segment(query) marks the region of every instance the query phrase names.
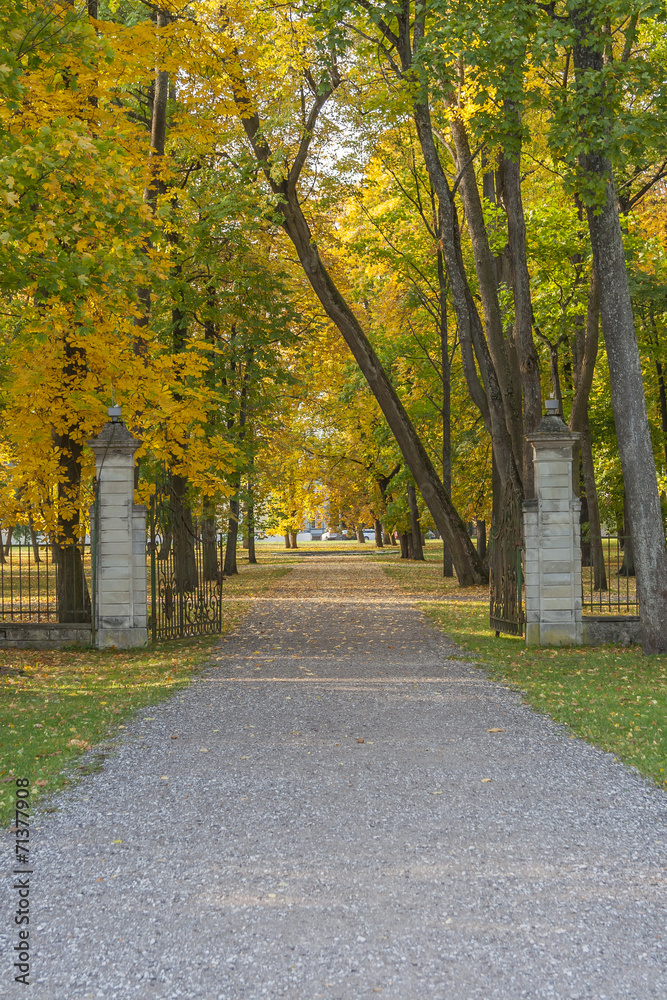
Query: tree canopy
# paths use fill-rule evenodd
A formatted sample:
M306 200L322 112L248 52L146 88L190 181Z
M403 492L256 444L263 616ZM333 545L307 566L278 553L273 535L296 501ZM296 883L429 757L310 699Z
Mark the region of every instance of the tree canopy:
M13 0L0 19L0 408L0 516L4 524L27 523L65 539L84 529L94 463L85 442L100 430L109 403L120 402L126 423L142 441L138 494L147 498L157 466L176 477L193 510L225 520L232 537L243 520L289 535L312 518L409 534L412 485L422 526L439 530L462 586L486 579L484 556L470 542L467 521L489 522L509 483L529 498L534 490L531 451L525 440L541 420L544 397L553 393L581 444L574 486L584 499L584 528L594 540L604 527L633 535L643 594L667 591L664 526L667 461L665 187L667 180L666 10L651 0L498 0L233 4L108 0L53 3ZM654 618L652 649L667 635L667 605L649 609L644 595L642 615Z

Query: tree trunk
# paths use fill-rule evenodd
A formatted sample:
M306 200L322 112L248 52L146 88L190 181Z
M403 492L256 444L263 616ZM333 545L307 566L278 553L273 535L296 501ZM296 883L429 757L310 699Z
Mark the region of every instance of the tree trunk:
M413 105L412 111L425 165L432 185L438 197L440 237L458 329L464 373L471 397L480 410L492 439L503 487L509 477L521 483L521 464L516 464L515 449L521 459L524 445L516 421L520 416L520 398L510 400L508 394L513 391L513 383L504 371L499 375L496 371L490 346L493 332L497 332L496 317L488 343L466 277L460 243L460 231L452 194L435 145L430 110L426 96L422 91ZM471 163L464 159L462 167L462 183L467 182L473 208L474 187L469 179ZM483 307L489 309L489 319L496 316L492 302L493 293L484 279L485 299ZM484 231L475 225L477 253L483 252ZM500 363L502 359L501 345L494 340L494 349L498 347ZM419 28L423 33L423 23L415 26L415 40ZM484 385L479 382L478 368ZM473 222L478 214L473 211Z
M187 478L179 475L173 474L171 478L172 482L171 498L173 521L173 549L175 582L179 592L184 592L196 590L198 585L198 573L195 550L195 539L191 508L187 495Z
M254 498L252 482L253 481L249 480L247 486L246 526L248 543L248 562L252 565L257 564L255 545L255 521ZM251 458L251 469L254 464Z
M305 274L328 316L342 335L377 401L438 528L448 542L461 587L485 582L488 578L462 523L432 464L427 452L377 355L365 334L354 311L341 294L323 263L301 207L297 186L300 171L308 151L306 142L285 180L276 181L272 175L272 153L262 132L260 116L255 112L238 58L227 60L227 68L240 120L257 159L277 199L276 208L282 217L282 224L294 246ZM323 95L320 108L326 99Z
M533 450L527 438L537 427L541 420L542 404L539 364L533 338L533 316L526 246L526 232L521 190L521 174L520 155L518 151L510 157L504 153L501 163L501 182L502 198L508 222L508 244L514 296L514 341L516 345L523 398L523 489L525 497L532 498L534 494ZM510 117L515 123L515 137L521 137L520 109L512 102L506 100L505 107Z
M400 559L409 559L410 553L410 549L408 537L408 532L399 532L399 538L401 553Z
M219 579L218 550L215 517L210 514L204 518L202 526L202 563L203 579L209 581L215 581Z
M408 501L410 513L411 526L412 548L411 558L415 561L424 561L424 555L422 545L421 528L415 488L413 482L408 482L407 487Z
M384 547L383 539L383 535L382 524L378 519L374 519L375 544L377 548Z
M285 533L284 536L284 542L286 550L291 548L290 537L289 533Z
M573 354L574 396L569 421L570 429L581 436L573 455L573 479L578 478L579 466L577 456L580 451L585 493L588 510L588 519L590 534L590 563L593 568L594 590L607 590L607 584L599 509L599 503L595 478L591 438L588 420L588 407L599 343L599 301L594 268L590 280L586 318L577 318ZM579 483L574 484L577 495Z
M284 227L294 244L307 277L328 315L338 327L367 381L384 415L435 522L450 548L461 587L486 582L487 575L465 531L465 527L437 475L429 457L380 361L357 320L356 316L341 295L321 261L296 196L290 196L289 202L279 206L284 218Z
M291 532L290 534L291 548L293 549L297 549L297 533L295 532Z
M439 314L441 357L442 401L441 413L442 425L442 475L443 487L451 497L451 481L452 477L451 462L451 369L448 342L447 313L447 291L442 252L438 249L437 258L439 286ZM443 577L448 578L453 577L453 567L451 553L443 538Z
M590 429L587 420L581 432L580 443L584 485L587 502L591 549L591 565L593 569L594 583L594 591L607 590L606 570L604 560L604 550L601 535L601 527L599 505L595 477Z
M659 404L663 442L663 448L665 456L665 462L667 467L667 395L665 387L664 371L662 363L658 360L655 361L658 381L659 395Z
M356 531L356 535L358 543L365 543L366 539L362 528L357 526Z
M4 549L4 553L5 557L9 556L13 536L14 526L10 526L8 529L6 543Z
M91 620L91 601L85 577L80 545L80 511L79 502L81 482L81 469L82 445L68 434L54 434L54 442L58 449L59 479L57 490L58 496L58 515L57 532L53 545L53 551L57 577L56 588L58 616L59 623L87 622ZM11 544L11 528L8 533L8 544Z
M62 623L89 622L92 617L90 597L85 576L80 546L80 511L82 444L72 434L75 428L71 427L61 433L52 432L52 437L58 456L58 484L57 488L58 508L56 536L53 541L53 551L57 577L57 594L58 620ZM63 375L71 388L80 386L87 370L85 355L81 349L73 346L70 335L63 338ZM11 528L8 533L8 544L11 540Z
M169 82L169 72L156 69L150 94L151 100L151 145L148 164L148 180L143 196L144 201L149 207L152 216L156 213L158 196L165 192L165 185L160 174L165 155ZM141 306L140 314L134 318L135 326L139 328L147 327L150 319L151 301L151 292L149 286L138 286L137 296ZM135 351L142 356L147 350L147 343L141 333L135 339ZM156 16L156 26L163 29L168 23L167 15L160 11ZM145 238L144 243L144 250L148 253L151 247L150 238Z
M29 516L29 526L34 563L40 563L41 559L39 549L39 545L33 523L32 516Z
M487 540L486 521L482 519L476 519L477 539L477 550L479 555L482 560L485 560L487 551Z
M586 176L604 189L604 202L587 204L587 214L600 301L600 310L610 373L612 402L627 499L629 522L638 576L638 600L642 631L642 646L645 653L667 652L667 553L655 464L647 416L641 364L636 336L616 194L610 161L599 152L599 138L595 148L580 154L579 163ZM599 116L611 103L605 100L602 43L589 5L581 0L570 7L570 17L575 30L573 53L577 83L584 103L594 102Z
M496 418L500 428L503 424L510 441L514 460L518 470L522 469L524 450L522 419L521 385L512 368L512 357L508 352L498 294L495 262L490 248L477 181L466 128L461 118L457 114L451 121L452 134L456 148L457 166L461 176L460 188L471 238L475 267L482 305L484 325L489 355L488 372L482 372L485 384L493 369L500 393L500 405ZM447 264L450 275L453 262ZM460 279L465 282L465 273ZM458 267L463 271L461 262Z
M227 538L226 542L223 572L227 577L238 574L237 555L238 530L239 516L239 505L238 492L230 500L230 516L228 522Z
M624 495L623 528L623 562L618 575L629 577L636 576L636 568L632 533L629 519L627 495Z

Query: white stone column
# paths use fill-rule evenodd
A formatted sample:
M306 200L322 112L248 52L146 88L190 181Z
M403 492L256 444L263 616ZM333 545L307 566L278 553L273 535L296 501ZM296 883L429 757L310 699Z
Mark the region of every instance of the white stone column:
M120 407L112 407L109 412L112 417L97 437L87 442L95 454L98 486L97 513L91 519L95 566L95 618L96 644L98 648L132 648L145 645L147 641L147 583L145 550L146 528L146 508L134 503L134 455L141 441L133 437L119 419Z
M572 485L572 453L576 437L558 416L550 415L542 420L536 432L529 438L534 454L536 499L524 502L523 515L525 546L524 574L526 623L526 644L533 645L581 644L583 640L580 532L580 500L574 496Z

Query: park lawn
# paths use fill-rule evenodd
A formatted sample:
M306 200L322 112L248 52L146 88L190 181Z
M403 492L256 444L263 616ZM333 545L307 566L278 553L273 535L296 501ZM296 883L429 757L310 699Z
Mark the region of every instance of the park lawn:
M394 563L384 569L403 589L419 594L422 610L463 650L474 654L474 663L488 672L490 676L523 692L527 703L569 727L572 733L609 752L667 789L667 656L644 657L638 647L615 646L542 648L526 647L523 639L510 636L495 637L488 624L489 606L476 587L470 597L468 590L447 588L432 565Z
M0 650L0 829L11 820L15 778L29 778L33 803L45 794L58 791L77 778L102 767L111 739L121 733L129 717L137 710L155 704L188 685L209 658L219 636L210 636L160 643L137 650ZM234 626L245 609L247 600L269 589L274 579L289 571L289 567L241 565L239 576L225 582L223 590L225 602L223 632ZM87 750L94 751L76 764Z
M31 797L34 801L45 793L61 789L75 777L101 767L105 754L104 748L77 768L76 761L84 752L118 734L127 718L135 710L158 702L187 685L195 672L209 658L216 636L160 644L140 650L123 651L69 650L0 650L0 827L10 820L15 777L28 778L31 783Z

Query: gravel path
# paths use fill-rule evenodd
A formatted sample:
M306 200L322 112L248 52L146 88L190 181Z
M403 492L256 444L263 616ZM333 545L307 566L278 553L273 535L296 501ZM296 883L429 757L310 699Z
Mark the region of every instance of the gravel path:
M627 769L521 704L520 698L451 655L456 651L387 580L380 567L364 558L304 558L220 645L215 665L185 692L136 718L102 771L83 780L59 798L60 811L36 818L32 908L33 984L29 992L12 983L10 903L14 903L7 860L2 888L3 998L141 1000L259 1000L265 998L359 1000L376 996L393 1000L514 1000L518 998L664 999L667 994L665 959L664 795Z

